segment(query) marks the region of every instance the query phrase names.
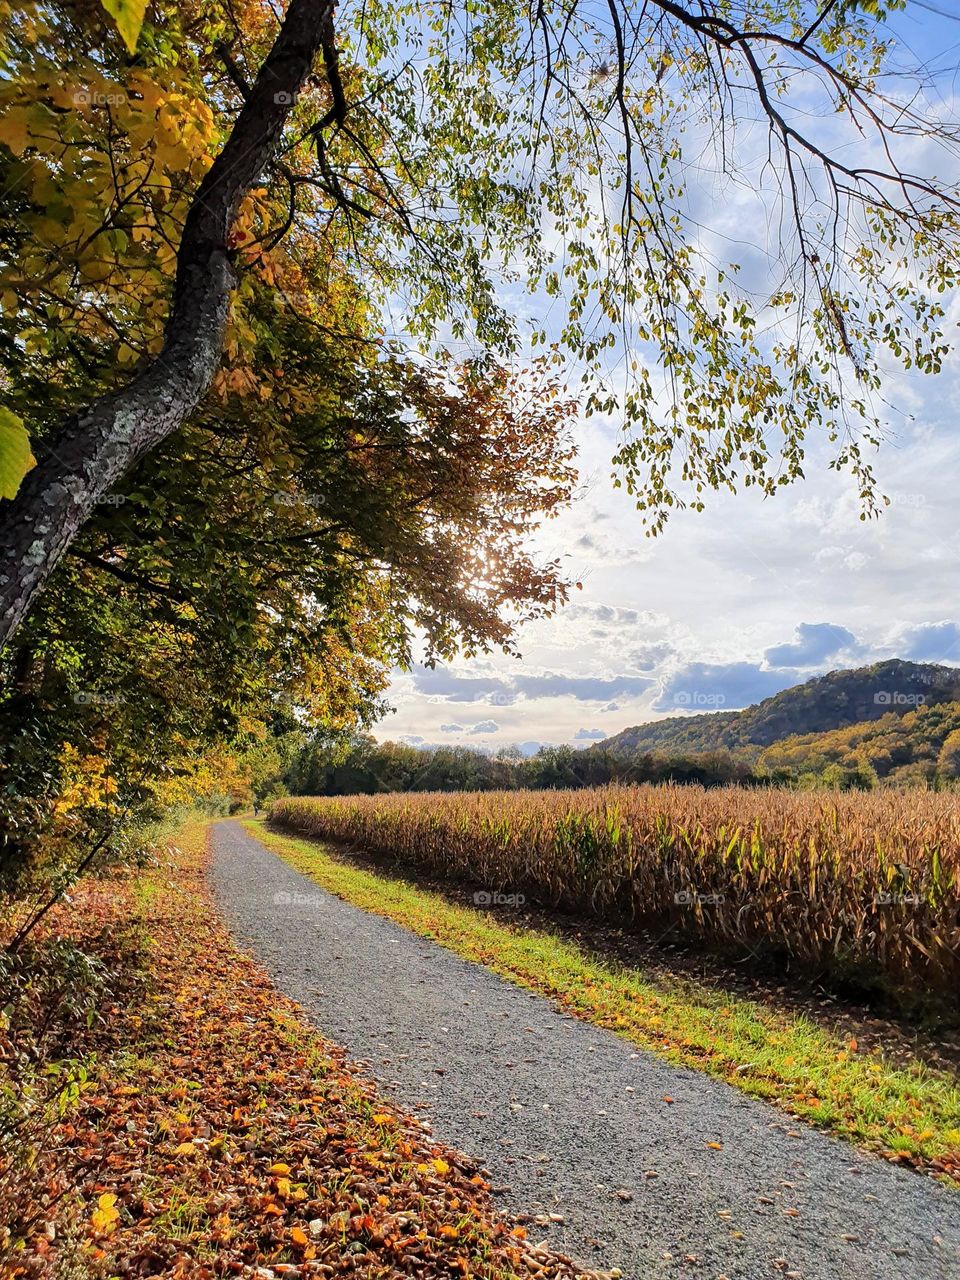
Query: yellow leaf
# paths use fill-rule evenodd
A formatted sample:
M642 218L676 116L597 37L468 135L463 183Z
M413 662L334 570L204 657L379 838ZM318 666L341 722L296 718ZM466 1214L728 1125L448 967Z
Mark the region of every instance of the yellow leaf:
M115 19L117 27L130 53L135 52L146 9L146 0L101 0L104 9Z
M281 1162L277 1162L270 1166L268 1172L272 1174L289 1175L291 1171L290 1165Z
M290 1238L294 1244L301 1247L306 1246L308 1242L308 1238L305 1232L300 1227L293 1227L290 1231Z
M437 1173L441 1175L447 1174L450 1170L449 1164L444 1159L437 1158L432 1161L433 1166Z
M100 1234L107 1234L115 1228L119 1220L119 1213L115 1207L117 1196L111 1193L104 1193L98 1199L98 1207L91 1216L91 1223L94 1231Z
M14 498L26 473L36 464L30 449L29 437L20 418L10 410L0 405L0 497L10 499Z
M30 109L25 106L13 106L0 119L0 142L4 143L15 156L21 156L27 145L30 137Z

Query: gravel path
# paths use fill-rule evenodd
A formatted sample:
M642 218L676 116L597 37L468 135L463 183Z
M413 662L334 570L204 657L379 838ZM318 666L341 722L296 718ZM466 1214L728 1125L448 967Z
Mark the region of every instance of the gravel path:
M566 1017L545 1001L379 917L344 904L289 867L232 821L215 824L213 883L225 917L241 943L263 961L279 988L303 1004L324 1034L345 1046L398 1102L431 1121L435 1137L472 1155L488 1170L506 1211L560 1219L528 1227L529 1234L593 1267L620 1267L627 1280L769 1280L960 1280L960 1194L834 1140L704 1075L665 1064L609 1033Z

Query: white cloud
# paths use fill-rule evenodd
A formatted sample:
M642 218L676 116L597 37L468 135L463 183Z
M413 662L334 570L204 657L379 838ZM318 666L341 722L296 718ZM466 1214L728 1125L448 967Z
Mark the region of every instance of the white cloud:
M856 637L844 627L831 623L814 624L802 622L796 627L794 641L771 647L765 651L764 660L768 667L819 667L839 654L846 653L852 661L862 649Z

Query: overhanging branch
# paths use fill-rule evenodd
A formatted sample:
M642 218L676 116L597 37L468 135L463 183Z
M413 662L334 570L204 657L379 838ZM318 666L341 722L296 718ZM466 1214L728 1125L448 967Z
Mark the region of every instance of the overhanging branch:
M179 248L173 300L161 354L126 387L81 410L69 420L26 479L15 499L3 504L0 519L0 647L15 633L33 600L99 500L144 455L177 429L202 399L219 364L230 296L236 280L227 239L241 202L278 151L284 125L325 41L332 41L333 0L292 0L277 38L245 100L229 138L202 181L188 211Z

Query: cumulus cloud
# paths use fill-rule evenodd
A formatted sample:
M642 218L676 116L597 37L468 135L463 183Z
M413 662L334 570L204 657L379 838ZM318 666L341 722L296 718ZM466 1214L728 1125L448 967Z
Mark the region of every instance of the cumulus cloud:
M440 731L443 733L461 733L465 731L465 727L461 724L457 723L449 723L440 725Z
M795 641L768 648L763 656L767 665L774 668L791 667L811 668L819 666L841 651L849 651L852 656L859 652L861 647L856 637L847 628L831 623L799 623L795 629Z
M608 736L604 731L597 729L593 729L579 728L574 736L575 741L590 740L599 740Z
M468 731L470 735L477 735L494 733L498 731L499 727L498 723L492 720L484 720L476 723L471 726Z
M644 562L650 559L652 552L648 546L632 545L624 545L622 541L595 532L581 534L573 543L573 550L586 560L599 563L613 563Z
M649 671L654 669L667 659L674 652L669 645L662 643L646 645L630 651L627 656L627 660L642 671Z
M766 670L760 664L742 661L729 664L690 663L671 674L660 687L652 708L659 711L698 712L741 709L802 681L803 672L790 669Z
M601 677L571 676L548 672L536 675L519 675L512 678L492 676L461 676L445 668L418 668L414 673L414 686L417 691L433 698L457 703L484 702L496 706L510 706L521 696L528 699L571 697L579 701L607 702L614 698L636 696L646 691L653 683L652 677L621 675Z
M660 628L666 626L669 621L666 615L600 603L576 603L565 608L560 616L563 620L581 622L585 621L599 623L610 626Z
M960 663L960 626L955 622L946 620L913 626L903 632L897 644L898 656L907 659L920 662L933 662Z
M868 562L868 557L861 551L852 550L848 547L828 546L819 550L814 557L816 563L832 568L842 568L854 571L860 571Z
M413 674L415 690L431 697L448 701L465 703L488 700L494 701L498 705L509 705L517 698L508 680L497 676L462 676L445 667L430 668L418 667Z
M575 677L548 673L535 676L520 676L515 678L515 686L526 698L539 698L568 696L580 701L607 701L618 696L636 696L646 691L653 683L652 678L621 675L610 677Z

